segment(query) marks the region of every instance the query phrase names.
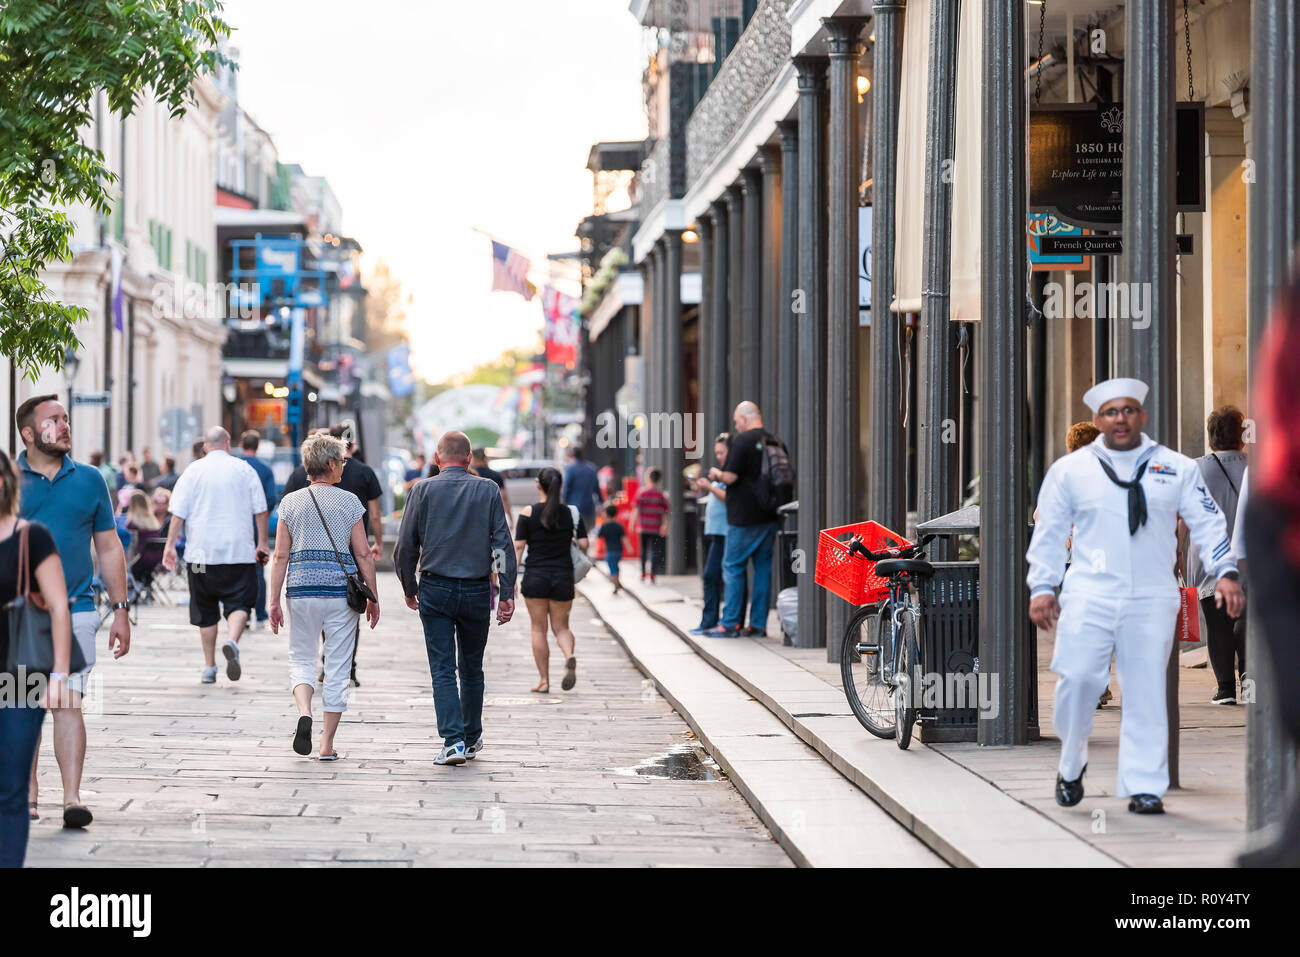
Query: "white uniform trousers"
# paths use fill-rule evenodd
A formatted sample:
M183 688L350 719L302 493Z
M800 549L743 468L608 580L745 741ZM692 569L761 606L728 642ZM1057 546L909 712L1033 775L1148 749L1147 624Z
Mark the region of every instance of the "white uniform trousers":
M318 674L318 653L322 631L324 635L324 656L323 710L327 712L346 712L350 683L350 668L356 639L358 616L348 605L345 597L302 596L287 598L291 690L301 684L315 685Z
M1109 681L1110 660L1113 651L1121 690L1122 711L1116 795L1123 797L1141 793L1162 796L1168 787L1168 737L1166 703L1166 678L1180 600L1176 592L1168 598L1119 598L1063 593L1051 669L1059 678L1055 689L1054 728L1062 743L1058 771L1065 780L1077 780L1088 760L1088 742L1099 697Z

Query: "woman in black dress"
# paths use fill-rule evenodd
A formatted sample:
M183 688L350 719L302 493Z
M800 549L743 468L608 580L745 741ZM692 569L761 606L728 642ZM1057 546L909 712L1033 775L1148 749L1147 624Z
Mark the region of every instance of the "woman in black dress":
M562 690L570 690L576 682L575 640L569 625L569 616L575 594L570 543L576 539L579 547L585 551L588 544L586 527L576 509L563 505L561 496L562 476L555 468L544 468L538 474L538 485L541 501L536 505L525 507L518 517L514 543L517 555L521 560L527 548L527 558L522 579L521 590L530 617L533 651L540 677L539 684L530 690L540 693L549 692L549 647L547 638L548 622L566 659Z

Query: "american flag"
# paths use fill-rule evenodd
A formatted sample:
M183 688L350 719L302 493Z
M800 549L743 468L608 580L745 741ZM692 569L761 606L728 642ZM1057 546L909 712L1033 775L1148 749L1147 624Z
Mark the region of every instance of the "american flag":
M530 302L537 289L526 279L530 266L530 261L511 247L492 240L493 274L492 290L518 293Z

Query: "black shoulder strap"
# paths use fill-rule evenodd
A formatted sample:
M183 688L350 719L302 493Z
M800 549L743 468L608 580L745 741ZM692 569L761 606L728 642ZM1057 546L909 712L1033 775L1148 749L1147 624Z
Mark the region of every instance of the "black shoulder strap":
M1210 455L1223 473L1233 491L1235 498L1239 499L1239 492L1234 482L1219 458L1213 451Z

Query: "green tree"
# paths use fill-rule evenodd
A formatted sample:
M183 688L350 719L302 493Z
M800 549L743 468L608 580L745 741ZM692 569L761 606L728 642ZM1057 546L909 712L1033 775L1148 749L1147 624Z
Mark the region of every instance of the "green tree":
M105 168L103 154L81 142L81 132L92 122L95 93L104 90L110 111L129 116L140 97L148 96L168 106L173 117L182 115L192 100L191 85L197 76L229 62L216 46L231 31L220 17L220 0L0 0L0 351L33 379L43 367L62 366L66 347L79 345L74 326L87 316L83 308L53 301L40 273L50 262L70 259L69 241L74 225L64 209L83 202L103 216L110 212L110 187L115 177Z

